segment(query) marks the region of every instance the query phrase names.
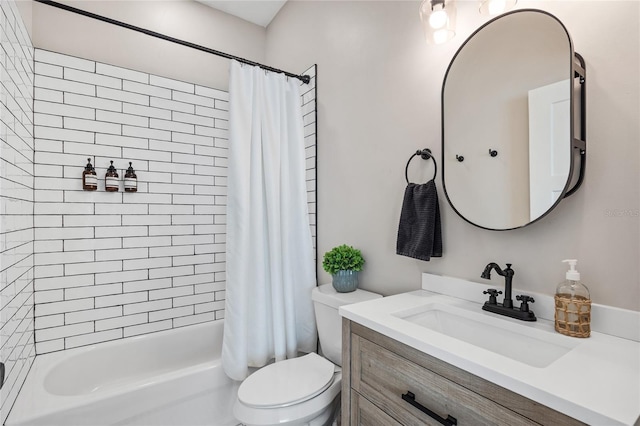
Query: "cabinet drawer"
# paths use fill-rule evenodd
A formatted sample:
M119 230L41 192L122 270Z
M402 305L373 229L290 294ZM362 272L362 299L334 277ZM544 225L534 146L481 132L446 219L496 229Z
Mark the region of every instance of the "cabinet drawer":
M351 412L350 425L355 426L402 426L402 425L365 398L356 392L352 392L351 397Z
M351 349L351 387L403 425L437 425L441 423L403 399L402 395L410 392L415 395L415 402L425 407L445 420L449 415L456 419L459 426L472 425L486 425L507 424L511 426L524 425L535 425L536 423L482 396L359 336L352 334Z

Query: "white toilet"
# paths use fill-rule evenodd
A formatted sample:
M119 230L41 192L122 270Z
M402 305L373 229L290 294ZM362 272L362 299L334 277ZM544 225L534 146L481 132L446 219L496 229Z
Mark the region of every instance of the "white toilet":
M313 288L312 294L322 356L314 353L268 365L260 369L251 375L240 385L234 407L234 414L238 421L247 426L285 425L306 426L321 426L330 425L340 402L341 376L341 318L338 312L339 306L383 297L381 295L358 289L349 293L337 293L330 283Z

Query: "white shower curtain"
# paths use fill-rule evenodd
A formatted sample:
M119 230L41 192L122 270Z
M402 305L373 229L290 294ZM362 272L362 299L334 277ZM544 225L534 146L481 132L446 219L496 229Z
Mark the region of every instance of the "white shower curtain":
M311 352L316 348L316 327L311 295L315 283L315 268L306 196L304 141L299 83L282 75L232 61L230 76L229 168L228 185L226 261L226 307L222 357L224 372L234 380L243 380L249 373L248 367L262 367L272 359L277 361L297 356L298 351Z

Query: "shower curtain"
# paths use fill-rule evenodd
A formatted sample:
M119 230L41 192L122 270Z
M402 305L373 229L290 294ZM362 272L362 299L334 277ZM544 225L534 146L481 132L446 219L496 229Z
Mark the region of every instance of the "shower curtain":
M304 141L299 83L284 76L232 61L230 75L229 165L227 210L226 287L225 321L222 356L223 369L233 380L243 380L249 373L249 367L262 367L273 359L277 361L298 356L298 352L312 352L316 346L316 328L311 293L315 285L315 266L306 195Z

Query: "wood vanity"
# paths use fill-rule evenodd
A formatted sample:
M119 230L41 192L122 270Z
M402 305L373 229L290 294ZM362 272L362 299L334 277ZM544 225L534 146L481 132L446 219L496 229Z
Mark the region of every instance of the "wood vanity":
M482 311L484 285L454 278L423 273L422 290L399 294L339 308L343 323L342 404L342 425L526 425L601 425L640 426L640 313L597 305L591 335L588 339L577 339L555 333L553 326L553 297L535 293L537 322L527 322Z
M450 416L456 419L459 426L468 425L583 425L583 423L471 374L343 317L342 425L380 426L403 425L436 425L440 423L401 397L411 391L415 396L415 402L427 408L445 420Z

